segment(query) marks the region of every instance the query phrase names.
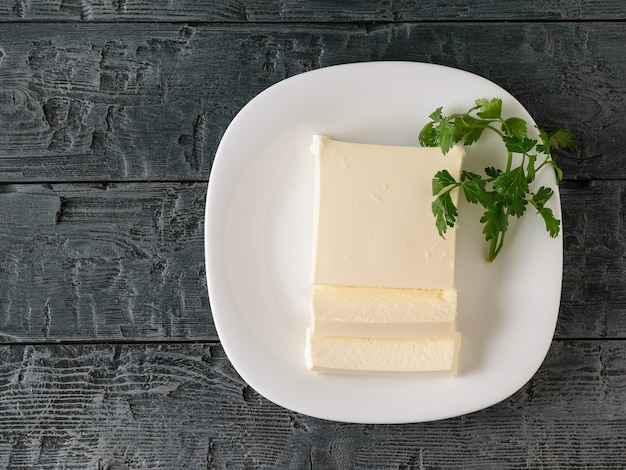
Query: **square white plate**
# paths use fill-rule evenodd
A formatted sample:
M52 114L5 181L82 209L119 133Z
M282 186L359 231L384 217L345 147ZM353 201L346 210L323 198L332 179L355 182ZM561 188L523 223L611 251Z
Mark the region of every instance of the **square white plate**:
M457 243L456 284L459 291L458 329L462 335L458 377L387 377L324 375L308 371L304 360L305 330L309 322L310 282L313 217L314 163L309 151L312 134L325 134L339 140L392 145L417 145L418 133L436 107L443 106L446 113L467 111L477 98L502 98L504 116L524 117L531 127L535 123L521 104L502 88L479 76L443 66L406 62L376 62L335 66L301 74L274 85L250 101L232 121L218 148L208 187L205 226L205 248L209 294L216 328L226 354L244 380L267 399L294 411L329 420L368 423L396 423L438 420L477 411L503 400L521 388L540 367L553 337L559 308L562 273L562 235L550 239L541 218L530 210L510 227L505 247L493 264L485 262L487 245L482 236L481 208L461 202ZM481 173L485 166L503 166L503 146L497 138L486 136L467 150L465 169ZM552 170L540 173L535 183L555 190L550 206L560 220L559 193Z

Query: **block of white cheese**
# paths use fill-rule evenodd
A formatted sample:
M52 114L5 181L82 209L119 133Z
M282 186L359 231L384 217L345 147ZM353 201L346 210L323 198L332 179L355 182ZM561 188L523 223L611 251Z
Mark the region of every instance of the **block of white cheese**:
M308 328L307 335L307 362L310 370L320 372L346 374L403 375L434 373L455 375L460 344L460 335L456 334L442 338L385 338L330 336L315 334Z
M315 334L336 336L387 337L405 338L410 337L442 337L451 336L455 330L457 307L457 291L453 289L429 289L385 288L332 286L313 286L312 295L312 329Z
M324 136L314 136L312 148L316 163L315 232L312 280L313 287L311 328L307 332L306 359L310 369L317 372L360 374L393 374L456 373L460 336L455 330L457 306L456 291L454 287L455 229L449 229L445 239L439 236L431 209L433 176L440 170L447 170L454 178L459 179L464 150L455 146L444 156L439 148L373 145L336 141ZM456 190L451 193L455 204L459 198Z
M434 289L454 288L455 230L449 229L445 239L439 236L431 209L432 195L432 178L438 170L447 169L453 176L458 177L464 153L463 147L455 146L444 156L439 148L374 145L336 141L324 136L314 136L312 149L316 163L315 233L312 284L322 285ZM455 201L458 196L455 189L452 194Z

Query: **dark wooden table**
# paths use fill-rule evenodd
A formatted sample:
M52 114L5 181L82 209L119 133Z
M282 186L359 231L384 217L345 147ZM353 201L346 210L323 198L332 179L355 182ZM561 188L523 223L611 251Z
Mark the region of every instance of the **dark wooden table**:
M622 0L486 1L477 0L406 2L392 1L178 1L14 0L0 5L0 469L282 468L463 468L624 468L626 464L626 153L626 4ZM485 410L438 422L401 425L343 424L312 418L275 406L242 381L225 356L214 328L206 285L203 246L204 201L213 158L223 132L237 112L255 95L286 77L334 64L380 60L410 60L448 65L482 75L514 94L544 128L567 127L580 136L580 153L560 161L566 176L561 186L564 226L564 280L558 327L549 354L533 379L513 396Z

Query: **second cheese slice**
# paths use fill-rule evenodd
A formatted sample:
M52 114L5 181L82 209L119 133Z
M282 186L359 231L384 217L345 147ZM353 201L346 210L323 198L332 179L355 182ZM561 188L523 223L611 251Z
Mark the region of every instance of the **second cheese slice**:
M455 330L457 303L457 294L455 289L406 289L329 286L314 286L312 293L312 328L316 334L336 336L387 337L405 338L412 337L444 337L452 335Z

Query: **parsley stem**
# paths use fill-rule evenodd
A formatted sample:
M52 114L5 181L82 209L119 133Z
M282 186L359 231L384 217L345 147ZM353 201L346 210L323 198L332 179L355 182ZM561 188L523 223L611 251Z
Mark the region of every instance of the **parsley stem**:
M504 133L497 128L491 125L487 125L485 128L491 130L497 134L502 138L504 135Z
M549 155L536 169L536 171L538 171L543 167L551 162L551 159Z
M500 232L497 237L492 238L490 242L490 246L488 256L487 258L488 262L493 262L501 250L504 244L505 232Z

